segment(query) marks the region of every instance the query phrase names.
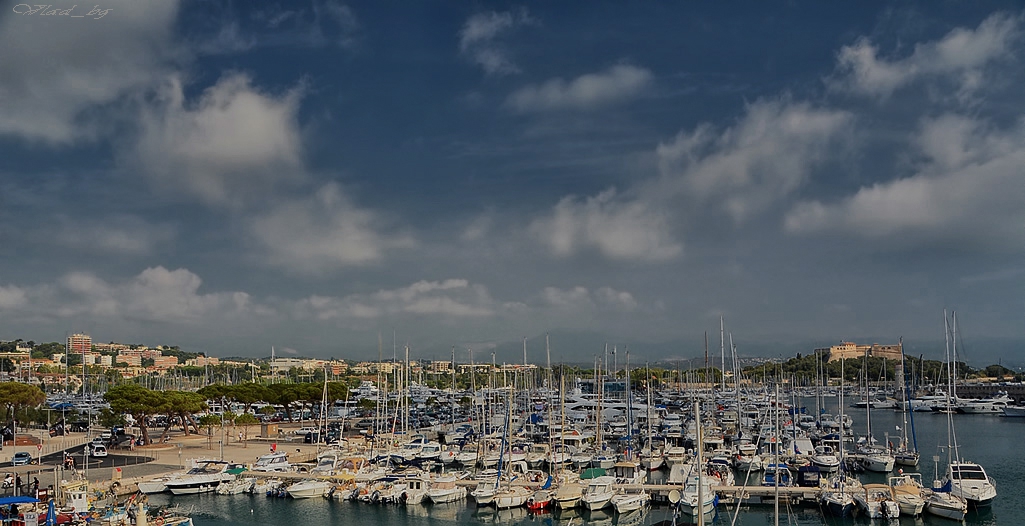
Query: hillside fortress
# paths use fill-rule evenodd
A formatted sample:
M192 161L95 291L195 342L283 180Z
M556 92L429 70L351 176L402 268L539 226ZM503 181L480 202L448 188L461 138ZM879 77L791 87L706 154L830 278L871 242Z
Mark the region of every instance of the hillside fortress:
M861 345L851 342L842 342L838 345L827 348L814 349L816 353L822 353L828 356L828 361L831 362L843 359L848 359L863 358L867 352L869 357L875 357L900 360L902 356L902 344L888 345L882 345L875 343L868 345Z

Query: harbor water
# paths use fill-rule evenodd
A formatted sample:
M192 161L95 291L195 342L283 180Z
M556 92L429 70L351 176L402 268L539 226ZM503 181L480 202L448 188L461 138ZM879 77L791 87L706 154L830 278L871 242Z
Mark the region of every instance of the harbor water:
M529 513L525 508L497 511L491 507L477 508L471 499L459 504L402 506L360 503L319 498L299 500L268 498L262 495L225 495L205 494L196 496L150 495L150 505L178 505L194 508L194 526L259 526L308 525L415 526L463 524L470 525L482 524L568 526L646 526L673 519L671 508L664 504L619 516L610 508L605 511L567 510L538 514ZM1022 451L1025 441L1025 419L1007 418L991 415L958 415L952 416L961 457L981 464L996 482L998 495L990 508L969 511L965 525L1013 525L1025 523L1025 464ZM948 436L947 415L936 413L914 413L914 427L922 460L918 468L926 485L936 478L933 457L939 456L938 468L942 476L946 464ZM762 525L775 523L774 506L770 503L760 504L720 505L712 524ZM871 523L867 518L837 519L824 516L817 507L780 504L779 524L842 524ZM896 436L902 423L902 413L891 409L874 409L871 414L872 434L881 442ZM917 518L901 517L898 524L957 524L952 521L925 515ZM844 408L855 419L854 430L857 435L865 434L865 409ZM886 482L887 475L867 473L859 475L864 482ZM837 399L828 399L829 411L837 414ZM805 407L814 412L814 400L804 400ZM655 473L653 482L658 482L659 473Z

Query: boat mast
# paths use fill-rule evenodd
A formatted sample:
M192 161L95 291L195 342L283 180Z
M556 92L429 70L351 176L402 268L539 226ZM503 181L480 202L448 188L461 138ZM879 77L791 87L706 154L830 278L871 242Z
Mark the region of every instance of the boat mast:
M627 426L628 424L627 435L627 460L633 460L632 456L633 448L633 423L632 402L632 398L630 377L629 354L628 348L626 351L626 367L625 365L626 380Z
M697 518L697 525L704 526L704 499L703 476L704 467L702 451L703 447L702 432L700 413L700 401L695 397L694 404L694 412L696 419L697 447L696 467L698 478L697 489L698 493L696 514Z
M726 391L725 367L725 346L724 323L723 315L720 315L720 326L721 360L721 391L724 392Z

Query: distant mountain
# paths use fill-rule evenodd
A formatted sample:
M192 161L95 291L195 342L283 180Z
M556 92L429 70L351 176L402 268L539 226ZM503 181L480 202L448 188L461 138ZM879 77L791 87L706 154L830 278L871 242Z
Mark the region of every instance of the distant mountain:
M699 334L692 340L644 341L591 331L567 330L551 330L549 337L552 363L589 367L593 367L597 356L602 355L607 342L610 355L609 362L616 361L621 368L625 363L628 349L632 366L641 366L645 363L666 367L687 366L700 367L704 365L704 336ZM966 361L975 368L998 363L1015 370L1025 366L1025 341L1017 339L980 338L970 342L959 342L959 360ZM787 359L811 353L816 349L838 344L841 340L808 339L785 342L768 340L745 340L734 338L738 356L745 359ZM456 345L456 361L463 364L469 361L469 349L473 349L473 360L478 363L492 362L492 351L496 363L523 363L523 341L518 340L497 342L467 342ZM912 356L923 355L926 359L943 360L944 341L905 341L905 353ZM544 333L527 336L527 363L546 364ZM434 346L414 351L410 358L425 360L451 360L451 347ZM708 333L708 363L719 366L721 353L718 334ZM850 337L856 343L897 343L892 337ZM730 359L729 344L727 340L726 356ZM611 355L614 348L617 355Z

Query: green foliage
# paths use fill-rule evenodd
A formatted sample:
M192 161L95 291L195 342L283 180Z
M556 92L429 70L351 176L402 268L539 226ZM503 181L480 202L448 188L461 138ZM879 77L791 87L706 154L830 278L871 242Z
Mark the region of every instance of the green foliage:
M47 343L43 343L36 345L33 349L33 358L43 358L52 359L54 354L63 354L65 351L65 344L58 342L51 342Z
M146 423L146 417L166 411L166 404L165 393L151 390L136 384L124 384L110 388L103 397L110 405L112 410L118 413L129 414L133 417L140 429L144 443L148 445L151 441Z
M179 363L183 363L187 360L194 359L204 355L203 353L195 352L184 352L177 346L165 346L161 350L162 356L177 356Z
M259 424L260 422L257 417L249 413L245 413L238 416L235 420L235 425L245 426Z
M98 421L100 425L106 428L112 428L112 427L126 424L126 420L122 413L117 413L108 408L103 408L98 415Z
M0 382L0 402L7 410L7 414L5 420L9 420L12 414L18 414L21 409L28 408L35 408L45 402L46 395L39 387L32 385L19 382Z
M207 414L200 417L199 421L199 425L205 427L210 428L218 426L222 423L222 419L220 415L214 414Z

